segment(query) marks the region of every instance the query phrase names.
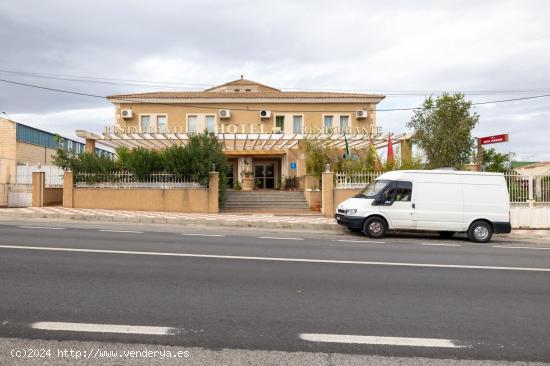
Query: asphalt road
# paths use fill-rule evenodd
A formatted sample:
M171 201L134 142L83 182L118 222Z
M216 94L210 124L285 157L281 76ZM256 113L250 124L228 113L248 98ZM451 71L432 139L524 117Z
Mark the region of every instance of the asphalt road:
M169 345L215 349L224 348L416 357L492 360L550 361L550 249L497 241L479 246L462 240L441 240L431 237L366 239L361 236L287 232L266 233L258 231L206 231L187 228L177 232L151 232L143 228L121 229L113 226L78 228L65 225L38 225L26 223L1 223L0 228L0 337L32 339L77 340ZM136 326L123 328L121 334L117 325Z

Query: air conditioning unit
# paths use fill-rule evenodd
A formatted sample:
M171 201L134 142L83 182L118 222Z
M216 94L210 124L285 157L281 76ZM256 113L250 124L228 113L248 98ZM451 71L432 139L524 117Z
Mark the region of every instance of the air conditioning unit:
M121 112L121 114L122 118L127 119L131 118L133 117L133 113L131 109L123 109Z
M229 109L220 109L219 112L219 117L225 119L230 118L231 114Z
M363 118L367 118L368 114L367 110L357 110L356 113L356 118L360 119Z
M261 119L267 119L271 118L271 111L269 110L260 110L260 115Z

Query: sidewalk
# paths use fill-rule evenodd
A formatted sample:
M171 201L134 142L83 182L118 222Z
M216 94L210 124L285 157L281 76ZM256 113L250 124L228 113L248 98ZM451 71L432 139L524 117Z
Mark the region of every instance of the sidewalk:
M92 209L80 209L56 207L28 207L24 208L0 208L0 218L49 218L82 221L107 221L137 223L149 223L186 225L198 225L224 227L242 227L288 229L335 231L343 231L342 227L335 223L335 219L328 219L319 215L295 216L278 216L267 214L211 214L164 212L138 211Z
M90 209L79 209L56 207L45 207L39 208L28 207L24 208L0 208L0 218L6 219L29 218L48 218L81 221L109 221L113 222L171 224L186 226L196 225L222 227L260 228L277 229L310 230L345 232L345 228L339 225L331 218L325 218L319 215L289 216L282 216L270 214L232 214L228 213L214 214L138 211ZM550 239L550 230L538 230L516 229L510 234L498 236L502 238L519 239Z

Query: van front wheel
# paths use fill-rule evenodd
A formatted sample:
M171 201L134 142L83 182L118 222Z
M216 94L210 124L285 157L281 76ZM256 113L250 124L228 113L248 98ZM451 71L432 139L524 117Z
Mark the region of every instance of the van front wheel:
M492 238L493 230L490 224L484 221L474 221L470 226L467 233L470 241L486 243Z
M385 221L382 219L377 217L373 217L366 220L363 226L363 232L367 237L374 238L381 238L386 234L387 228Z

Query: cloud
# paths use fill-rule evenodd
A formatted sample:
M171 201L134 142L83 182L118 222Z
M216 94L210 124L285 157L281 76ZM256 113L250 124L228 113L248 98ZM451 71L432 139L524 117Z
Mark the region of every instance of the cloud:
M404 1L285 1L269 2L237 0L219 1L111 1L77 2L66 0L41 1L0 2L0 38L2 42L2 60L0 69L123 79L181 82L188 88L202 88L235 79L244 74L247 78L280 88L367 90L386 92L388 96L379 108L413 107L421 104L425 95L395 96L395 90L458 90L462 91L543 89L544 94L550 93L550 75L547 70L550 63L550 5L545 1ZM69 132L77 128L96 130L114 115L111 104L104 100L43 91L0 83L0 110L25 118L39 127ZM475 135L509 132L512 137L508 148L521 156L550 160L545 137L550 135L548 122L549 99L475 107L481 117ZM0 73L1 78L100 95L157 90L160 88L63 81L18 76ZM378 112L378 123L387 131L403 132L412 112ZM474 101L507 99L520 94L484 95L468 95ZM88 112L88 116L77 116L77 111Z

